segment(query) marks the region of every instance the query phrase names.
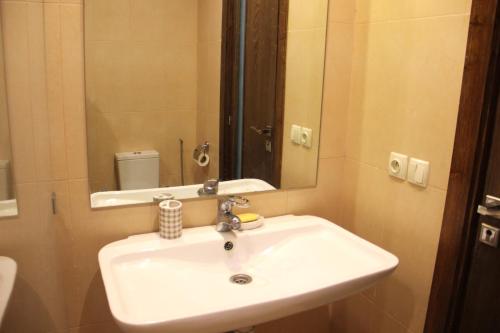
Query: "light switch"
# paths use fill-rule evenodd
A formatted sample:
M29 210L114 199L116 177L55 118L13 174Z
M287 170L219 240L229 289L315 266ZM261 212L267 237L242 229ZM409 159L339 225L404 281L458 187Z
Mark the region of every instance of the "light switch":
M312 146L312 129L308 128L302 127L301 138L301 143L304 147L309 148L313 147Z
M406 179L407 174L408 160L408 156L406 155L401 154L393 152L391 152L389 160L388 171L389 169L389 174L394 177L404 180Z
M291 127L290 138L292 142L299 145L302 144L301 139L302 129L300 126L296 125L292 125Z
M420 159L411 158L409 163L408 170L408 180L409 182L422 187L427 187L429 174L430 164L428 161L418 160Z

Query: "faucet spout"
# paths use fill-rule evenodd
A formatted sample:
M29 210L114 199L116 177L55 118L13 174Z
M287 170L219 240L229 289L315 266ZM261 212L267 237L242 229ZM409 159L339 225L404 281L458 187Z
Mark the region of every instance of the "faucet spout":
M213 195L217 195L218 191L219 181L219 179L213 178L214 179L209 179L203 183L203 187L199 189L198 190L198 195L200 196Z
M247 198L239 197L230 197L223 199L218 200L218 209L216 230L219 232L227 232L233 230L241 230L241 225L242 223L239 217L232 213L232 208L235 206L243 208L249 207L249 201Z

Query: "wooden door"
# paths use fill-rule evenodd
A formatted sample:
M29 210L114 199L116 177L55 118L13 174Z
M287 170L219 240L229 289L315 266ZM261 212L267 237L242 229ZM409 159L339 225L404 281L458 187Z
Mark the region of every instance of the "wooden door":
M275 147L272 140L276 133L275 118L277 69L279 10L279 0L249 0L247 4L246 37L245 44L245 66L244 70L245 76L244 103L242 177L247 178L256 178L261 179L276 186L280 184L274 183L273 166L274 157L281 158L274 154Z
M470 332L493 333L500 332L500 244L496 247L481 242L481 238L495 237L495 230L489 227L498 229L498 237L500 237L500 199L497 206L494 199L489 202L491 209L481 209L478 222L471 260L469 276L467 280L462 314L459 318L459 332ZM495 125L493 129L490 154L488 160L487 173L482 197L484 198L483 207L487 205L486 196L500 198L500 103L499 99L500 93L500 86L496 85L496 104Z
M500 128L500 112L498 104L500 81L500 0L473 0L470 21L461 97L445 208L425 327L425 333L486 332L500 332L498 315L500 266L499 249L489 247L479 241L482 222L498 227L498 219L478 214L478 205L484 204L486 194L498 195Z
M240 7L229 1L224 1L223 44L223 61L221 111L221 166L220 171L221 179L235 179L236 135L238 89L234 88L238 81L235 76L242 72L244 77L243 98L243 139L241 173L242 178L256 178L264 180L276 187L280 188L283 128L284 97L288 0L246 0L245 46L245 65L239 69L239 28L240 18L238 12Z
M499 220L478 214L478 205L485 205L485 194L499 196L500 114L498 106L500 79L500 0L472 0L472 6L462 88L453 155L439 245L425 326L425 333L485 332L500 332L500 323L498 305L500 298L500 250L480 242L482 222L498 228Z

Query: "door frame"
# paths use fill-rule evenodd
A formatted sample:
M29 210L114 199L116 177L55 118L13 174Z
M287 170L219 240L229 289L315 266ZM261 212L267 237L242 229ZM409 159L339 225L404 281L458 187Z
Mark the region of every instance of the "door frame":
M470 262L479 218L476 212L477 206L481 201L489 154L500 85L500 0L473 0L460 102L449 181L442 226L424 332L432 333L455 332L463 303Z
M239 18L240 2L232 0L223 0L222 40L221 61L221 84L219 146L219 179L224 180L230 180L235 178L236 135L237 137L235 122L237 116L238 98L239 46L240 24ZM273 127L273 182L279 188L281 184L282 149L284 125L286 62L287 40L288 22L289 0L280 0L278 12L278 33L277 56L275 117Z

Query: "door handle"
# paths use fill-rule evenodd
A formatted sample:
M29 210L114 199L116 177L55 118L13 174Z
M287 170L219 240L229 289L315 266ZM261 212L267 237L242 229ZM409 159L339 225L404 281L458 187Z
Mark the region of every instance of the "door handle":
M500 219L500 198L495 197L487 194L484 206L483 205L479 205L477 211L480 215L492 217L498 219Z
M486 196L485 204L486 208L493 209L500 209L500 198L489 195Z
M268 125L265 128L261 129L258 128L254 126L252 126L249 128L255 132L260 135L264 135L270 137L272 136L272 132L273 130L272 126Z

